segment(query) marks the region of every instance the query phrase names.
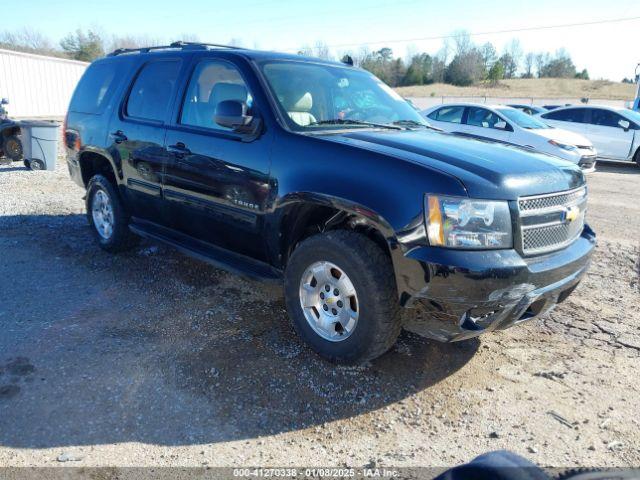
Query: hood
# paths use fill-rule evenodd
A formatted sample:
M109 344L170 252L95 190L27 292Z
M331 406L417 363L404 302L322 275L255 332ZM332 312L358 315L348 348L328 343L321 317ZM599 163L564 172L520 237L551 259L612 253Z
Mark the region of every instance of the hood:
M578 146L592 146L592 142L580 134L557 128L552 128L548 129L544 129L528 130L529 132L564 144Z
M493 142L467 138L452 134L423 130L406 130L398 131L385 130L381 131L359 131L325 135L320 137L328 141L337 142L423 165L429 169L441 171L458 178L464 185L471 198L515 200L519 197L556 192L579 187L585 183L584 175L579 167L569 162L527 149Z

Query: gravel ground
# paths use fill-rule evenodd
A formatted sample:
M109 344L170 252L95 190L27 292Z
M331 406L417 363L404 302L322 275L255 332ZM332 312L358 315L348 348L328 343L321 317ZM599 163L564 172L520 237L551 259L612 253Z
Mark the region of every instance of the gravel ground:
M88 466L407 466L458 464L488 450L511 449L544 466L640 466L639 295L640 170L627 165L605 166L590 176L589 219L600 240L589 275L568 301L541 320L460 344L441 344L404 332L392 351L367 366L355 368L336 367L322 361L300 343L290 328L279 289L248 281L183 256L167 248L144 242L132 251L115 257L99 250L92 242L83 211L82 191L69 180L63 164L54 172L29 172L17 165L0 168L0 277L4 279L0 307L0 465L27 466L75 465Z

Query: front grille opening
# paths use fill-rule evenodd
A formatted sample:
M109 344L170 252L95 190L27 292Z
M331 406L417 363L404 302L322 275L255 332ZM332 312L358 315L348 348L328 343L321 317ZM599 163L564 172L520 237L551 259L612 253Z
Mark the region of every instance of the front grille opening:
M545 299L540 299L530 304L526 311L522 315L518 320L525 320L530 319L540 314L546 304L547 300Z
M577 288L577 284L565 290L559 294L557 303L560 303L565 301L573 291Z
M563 248L578 238L583 231L586 208L586 186L575 190L539 196L521 198L518 202L521 230L521 251L526 255L542 254Z
M496 319L496 315L498 315L502 309L502 305L498 305L490 308L476 308L468 310L462 317L460 325L463 329L476 331L485 329Z

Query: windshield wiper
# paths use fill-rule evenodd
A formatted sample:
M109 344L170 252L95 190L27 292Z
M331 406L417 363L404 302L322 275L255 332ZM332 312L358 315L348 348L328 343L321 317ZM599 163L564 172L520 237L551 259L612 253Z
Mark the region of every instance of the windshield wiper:
M385 124L370 122L356 120L340 119L330 119L328 120L323 120L310 123L309 126L324 125L352 125L367 126L379 128L383 128L397 130L403 129L399 126L391 124Z

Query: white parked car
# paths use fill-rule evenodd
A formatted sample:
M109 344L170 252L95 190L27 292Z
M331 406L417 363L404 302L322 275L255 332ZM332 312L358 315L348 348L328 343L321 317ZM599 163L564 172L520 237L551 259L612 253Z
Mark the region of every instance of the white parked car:
M591 142L581 135L565 130L551 127L540 119L508 106L495 106L467 103L439 105L421 112L433 126L444 130L453 133L485 139L489 139L534 149L572 162L579 165L587 172L595 171L596 152Z
M584 106L572 106L559 109L537 115L541 120L550 125L564 129L583 135L591 141L597 149L599 158L629 161L635 161L640 167L640 113L624 108L594 105L586 105Z

